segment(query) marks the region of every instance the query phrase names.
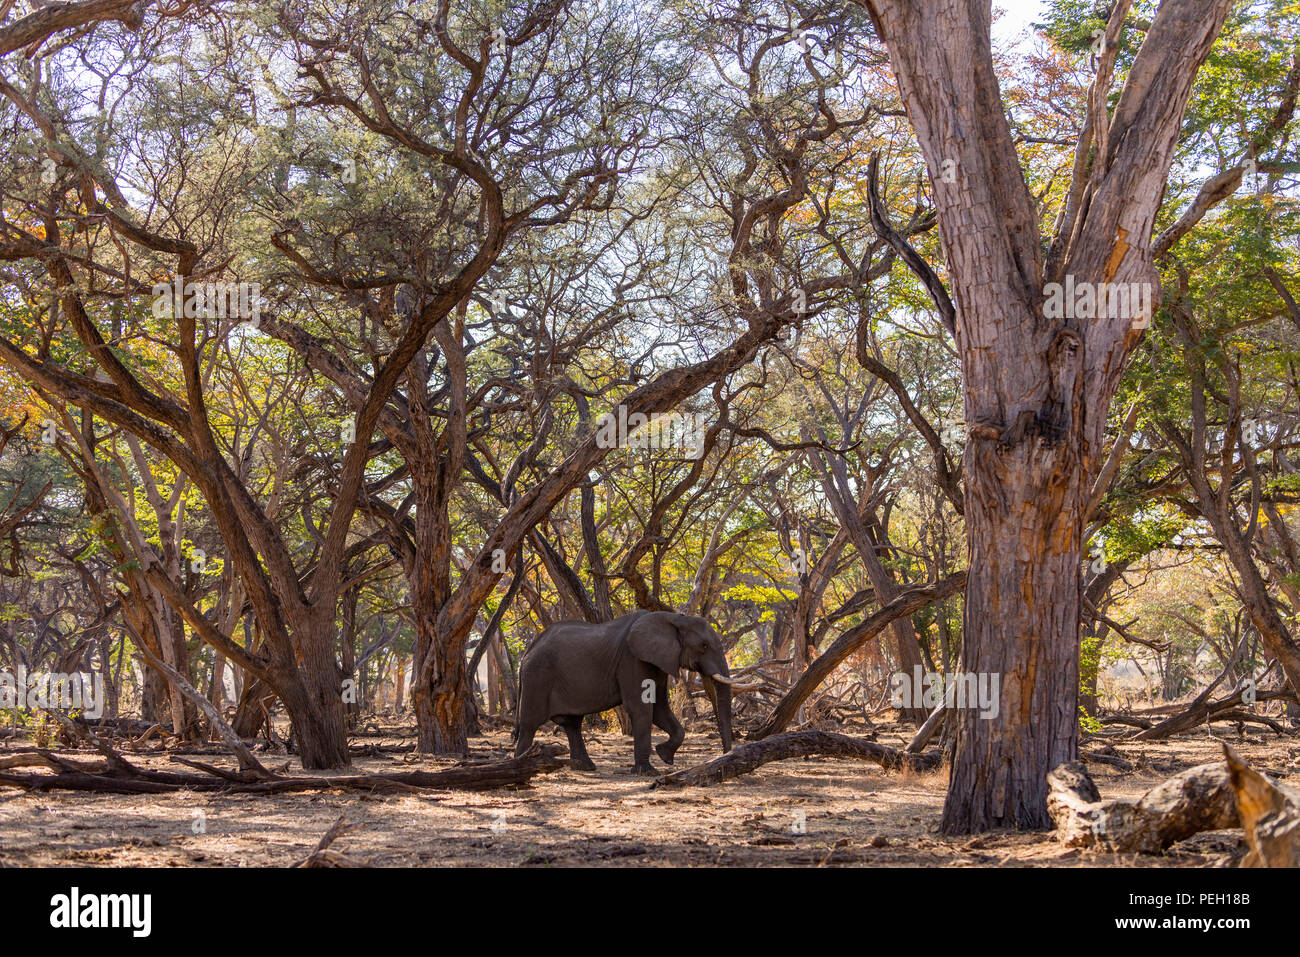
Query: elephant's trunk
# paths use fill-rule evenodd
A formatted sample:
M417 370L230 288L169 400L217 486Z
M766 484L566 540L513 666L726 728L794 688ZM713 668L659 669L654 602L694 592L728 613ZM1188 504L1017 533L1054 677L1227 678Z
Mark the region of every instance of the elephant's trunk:
M717 698L717 716L723 752L729 752L732 748L732 717L731 712L732 692L730 687L723 685L718 689Z
M732 715L731 711L732 693L731 686L723 681L715 681L713 677L704 673L701 677L704 688L714 708L724 753L732 750Z

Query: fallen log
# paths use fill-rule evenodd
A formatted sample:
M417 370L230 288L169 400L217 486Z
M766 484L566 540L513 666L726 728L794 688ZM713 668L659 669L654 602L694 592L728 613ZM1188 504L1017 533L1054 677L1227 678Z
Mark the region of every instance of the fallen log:
M1080 757L1086 762L1098 763L1113 767L1125 773L1133 771L1135 767L1133 763L1117 754L1095 751L1091 752L1080 750Z
M1153 725L1151 721L1146 719L1127 715L1111 715L1104 716L1099 719L1101 725L1106 725L1117 724L1135 727L1141 730L1146 730L1151 729Z
M144 733L151 729L155 723L141 719L124 717L114 718L101 718L95 719L86 719L86 723L93 729L100 732L109 731L121 733L133 737Z
M25 748L0 758L0 771L21 767L45 767L55 771L78 771L101 772L108 768L108 764L104 762L85 764L69 760L46 749L33 747Z
M966 583L966 571L961 571L935 584L904 591L865 620L840 636L811 664L776 707L769 718L749 737L754 740L768 737L783 731L796 716L801 705L832 672L849 656L895 621L963 590Z
M875 762L887 770L908 769L919 772L934 771L942 765L942 753L937 751L915 754L884 746L874 742L830 732L814 731L785 733L738 746L732 751L704 764L674 772L657 778L651 787L703 786L718 783L753 771L764 764L774 761L814 755L860 759Z
M1216 712L1208 717L1207 721L1213 723L1224 723L1228 722L1243 723L1252 723L1265 725L1279 735L1286 734L1287 730L1279 724L1266 716L1254 714L1250 712L1234 709Z
M1246 766L1229 746L1224 745L1225 761L1192 767L1150 790L1138 801L1118 800L1103 801L1081 762L1063 764L1049 774L1048 812L1057 825L1059 841L1073 847L1092 847L1115 853L1159 853L1177 842L1204 831L1242 827L1251 850L1240 866L1300 866L1300 797Z
M242 770L249 771L261 777L266 777L270 775L248 747L225 720L218 710L207 698L197 691L189 681L175 669L157 657L141 642L138 649L150 662L151 666L160 671L168 678L181 694L190 700L209 720L211 727L216 730L226 745L235 755Z
M183 760L179 762L204 772L200 774L159 771L138 768L118 756L104 772L90 772L79 769L63 769L51 774L19 774L0 770L0 785L39 791L55 789L108 793L166 793L187 790L251 793L279 793L305 791L350 790L372 791L437 789L484 790L527 784L533 776L564 768L568 763L564 749L551 745L536 744L523 755L502 760L460 765L435 771L418 771L332 776L286 776L249 770L231 771Z
M908 753L921 753L937 730L945 715L945 704L941 701L924 721L905 749Z
M164 741L168 736L160 723L155 723L142 734L135 738L128 741L129 746L134 750L143 746L156 737Z
M1134 736L1131 740L1138 741L1158 740L1203 725L1207 718L1213 720L1215 714L1240 708L1243 702L1243 688L1217 701L1209 701L1203 693L1185 710ZM1256 701L1260 702L1277 699L1296 701L1296 695L1289 689L1271 691L1260 691L1256 693Z
M1058 829L1058 839L1069 847L1092 847L1116 853L1159 853L1178 841L1203 831L1235 827L1240 825L1226 766L1220 762L1193 767L1150 790L1136 802L1121 799L1102 801L1093 781L1079 761L1063 764L1048 774L1048 810Z

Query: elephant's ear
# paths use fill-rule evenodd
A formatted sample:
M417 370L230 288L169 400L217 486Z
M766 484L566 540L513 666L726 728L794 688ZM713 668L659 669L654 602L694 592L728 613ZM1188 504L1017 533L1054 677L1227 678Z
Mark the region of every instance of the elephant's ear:
M682 646L678 631L667 615L652 613L644 616L633 625L628 635L628 645L633 654L639 659L650 664L676 678L679 670Z

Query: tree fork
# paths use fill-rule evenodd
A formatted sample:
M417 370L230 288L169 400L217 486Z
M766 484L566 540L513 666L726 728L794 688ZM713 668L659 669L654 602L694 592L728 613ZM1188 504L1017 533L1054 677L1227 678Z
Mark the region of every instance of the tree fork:
M1003 696L998 714L986 722L968 710L961 719L941 830L950 834L1010 826L1048 828L1046 774L1077 752L1078 635L1081 598L1081 525L1105 432L1107 412L1128 355L1142 334L1130 315L1097 319L1049 318L1041 308L1045 284L1070 274L1083 283L1147 282L1159 289L1150 240L1193 79L1226 19L1231 0L1165 0L1160 4L1113 109L1107 108L1120 35L1131 3L1115 4L1104 35L1069 194L1045 256L1035 208L1005 112L991 50L991 4L957 0L859 0L888 48L894 75L927 164L953 292L968 438L964 467L969 578L964 618L963 669L1000 674Z

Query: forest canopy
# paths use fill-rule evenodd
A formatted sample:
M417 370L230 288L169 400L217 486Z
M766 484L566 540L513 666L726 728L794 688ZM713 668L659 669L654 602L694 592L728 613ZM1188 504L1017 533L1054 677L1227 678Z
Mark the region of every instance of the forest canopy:
M289 748L307 770L349 766L355 734L377 713L409 715L419 754L466 756L476 735L518 720L523 655L558 621L604 626L636 611L703 618L726 652L721 671L673 674L671 703L688 718L727 711L723 738L860 727L889 713L952 763L944 831L1050 827L1047 776L1111 719L1169 705L1193 724L1227 713L1296 724L1300 601L1300 312L1299 5L1289 0L1050 1L1014 44L993 43L999 11L963 0L605 0L6 2L0 14L0 670L100 676L100 723L139 721L177 742L267 739ZM910 693L920 676L995 676L999 706L961 707ZM45 720L16 699L0 708L10 724Z

